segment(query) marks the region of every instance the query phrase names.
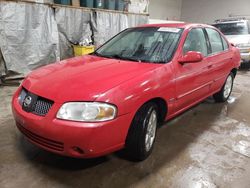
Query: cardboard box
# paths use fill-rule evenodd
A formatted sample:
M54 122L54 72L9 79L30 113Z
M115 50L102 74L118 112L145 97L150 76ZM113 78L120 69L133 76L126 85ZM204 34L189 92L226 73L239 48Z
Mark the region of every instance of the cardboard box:
M71 0L72 2L72 6L79 7L80 7L80 0Z

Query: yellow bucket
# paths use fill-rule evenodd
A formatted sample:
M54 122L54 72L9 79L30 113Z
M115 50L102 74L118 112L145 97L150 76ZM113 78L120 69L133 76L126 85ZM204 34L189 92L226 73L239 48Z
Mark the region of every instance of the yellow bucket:
M74 53L75 56L80 56L92 53L93 52L94 52L95 47L93 46L85 46L73 45Z

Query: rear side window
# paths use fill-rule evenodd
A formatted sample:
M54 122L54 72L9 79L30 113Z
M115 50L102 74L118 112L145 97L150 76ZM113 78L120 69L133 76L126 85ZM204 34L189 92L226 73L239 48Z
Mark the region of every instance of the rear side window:
M224 38L224 37L221 36L224 50L228 50L229 47L227 42Z
M213 29L207 28L206 29L208 36L211 46L211 49L213 54L216 53L223 51L224 49L222 42L221 36L220 33Z
M205 56L209 55L208 54L208 52L206 40L203 30L204 29L199 28L195 28L190 31L187 37L183 47L183 54L185 54L189 51L195 51L200 52Z

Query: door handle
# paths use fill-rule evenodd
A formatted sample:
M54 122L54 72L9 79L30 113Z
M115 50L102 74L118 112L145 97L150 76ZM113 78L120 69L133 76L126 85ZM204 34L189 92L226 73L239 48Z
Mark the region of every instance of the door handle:
M209 69L213 67L213 65L208 65L208 67Z

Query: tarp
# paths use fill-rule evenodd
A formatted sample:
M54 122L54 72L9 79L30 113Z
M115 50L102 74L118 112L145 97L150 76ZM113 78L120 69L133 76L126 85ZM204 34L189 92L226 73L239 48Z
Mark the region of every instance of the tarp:
M56 61L61 59L65 59L73 56L72 44L80 42L87 38L91 38L96 46L99 46L121 31L127 28L148 23L148 16L144 15L127 14L103 11L94 11L64 7L53 8L49 5L25 3L23 2L6 2L0 1L0 50L5 61L6 67L0 57L0 76L4 74L4 72L13 71L24 75L36 68Z
M6 73L5 70L6 72L5 64L2 54L1 49L0 52L0 77L6 75Z
M84 40L92 37L91 24L91 11L86 11L82 9L78 9L68 8L60 7L62 8L56 8L55 13L56 20L59 32L61 59L63 59L74 56L73 55L73 53L71 45L74 44L78 43Z
M128 27L133 27L146 24L149 22L149 17L147 15L131 14L126 15L128 16Z
M148 16L144 15L130 14L125 14L109 12L100 11L96 11L94 12L93 12L91 21L92 21L94 36L94 41L96 46L99 46L105 42L109 39L117 34L121 31L129 27L134 27L140 25L142 25L148 23Z
M29 71L41 66L54 62L59 58L59 39L58 35L57 26L55 20L53 9L46 5L38 4L8 2L0 2L0 46L6 65L8 71L12 71L24 74L28 73Z
M128 26L128 20L126 15L124 14L108 12L98 11L93 12L93 13L91 21L92 21L94 36L94 41L96 46L99 46L112 37L121 31L127 28Z

